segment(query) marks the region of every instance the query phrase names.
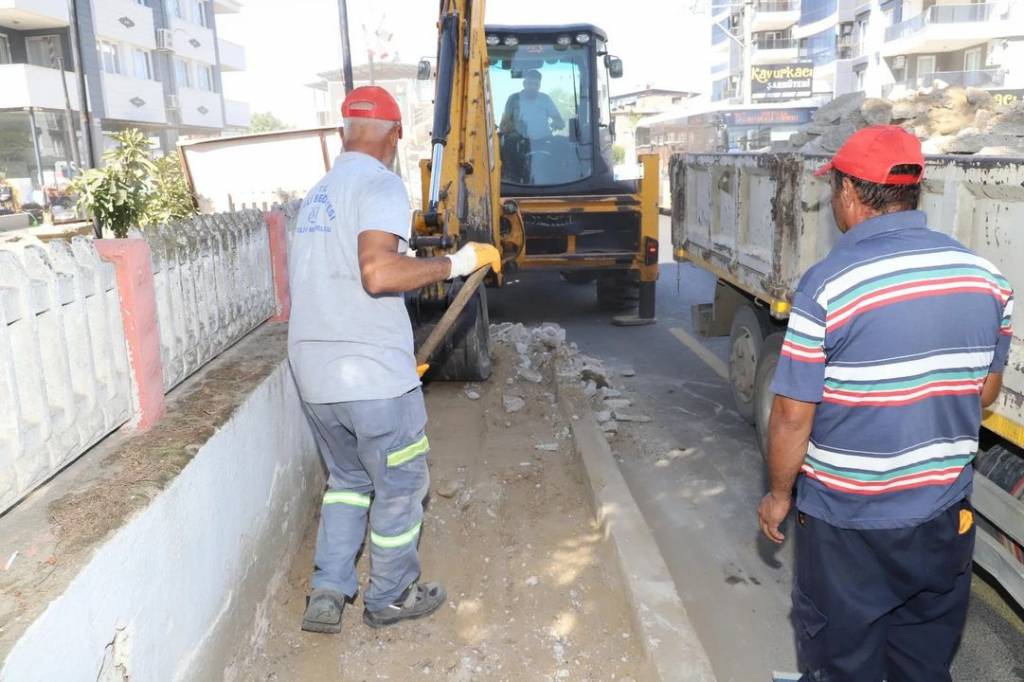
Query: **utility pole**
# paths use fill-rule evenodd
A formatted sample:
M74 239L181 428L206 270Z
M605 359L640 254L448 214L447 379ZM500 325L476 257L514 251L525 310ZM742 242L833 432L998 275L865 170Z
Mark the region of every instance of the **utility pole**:
M83 55L79 29L79 21L77 7L77 0L68 0L68 5L70 21L69 35L72 42L72 50L73 64L78 78L79 112L79 121L86 153L85 160L85 168L95 168L99 160L88 102L87 81L84 70Z
M753 37L752 33L754 5L753 0L746 0L742 9L742 27L743 73L741 77L740 90L742 94L742 103L748 105L752 103L752 87L751 83L752 75Z
M340 33L341 37L342 65L344 87L346 94L350 93L354 87L350 45L349 36L349 29L347 11L347 0L338 0Z

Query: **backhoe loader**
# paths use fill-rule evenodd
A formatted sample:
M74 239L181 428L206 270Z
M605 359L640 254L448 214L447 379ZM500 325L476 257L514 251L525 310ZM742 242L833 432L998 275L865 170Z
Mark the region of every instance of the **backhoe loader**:
M424 258L450 252L469 240L492 243L503 253L502 273L491 273L486 284L499 287L522 271L555 270L571 283L596 282L598 304L604 309L622 312L636 304L638 314L616 318L622 325L654 322L658 255L658 156L641 156L642 180L621 182L614 177L611 151L615 131L610 117L609 79L623 76L622 61L608 52L607 36L600 28L585 24L553 26L487 26L484 22L485 0L441 0L436 64L421 62L420 76L436 79L431 158L421 163L423 209L414 215L412 247ZM430 375L438 379L483 380L490 374L486 293L481 287L438 353ZM459 284L446 283L427 287L408 299L418 338L424 338L454 298Z

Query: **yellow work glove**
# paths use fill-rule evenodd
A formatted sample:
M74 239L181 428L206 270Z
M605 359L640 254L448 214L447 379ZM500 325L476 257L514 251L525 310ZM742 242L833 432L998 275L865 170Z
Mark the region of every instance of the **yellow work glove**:
M469 242L455 253L446 256L451 262L451 272L447 279L467 276L479 269L489 264L496 273L501 271L501 257L498 249L489 244Z

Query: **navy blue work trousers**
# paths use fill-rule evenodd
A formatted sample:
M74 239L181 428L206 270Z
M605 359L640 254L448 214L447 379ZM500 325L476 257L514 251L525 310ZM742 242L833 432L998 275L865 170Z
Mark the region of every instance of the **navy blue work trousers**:
M948 508L930 521L914 527L878 530L860 530L839 528L800 512L796 523L796 574L793 591L793 615L804 682L950 682L950 665L960 641L969 601L975 526L970 502L965 499Z

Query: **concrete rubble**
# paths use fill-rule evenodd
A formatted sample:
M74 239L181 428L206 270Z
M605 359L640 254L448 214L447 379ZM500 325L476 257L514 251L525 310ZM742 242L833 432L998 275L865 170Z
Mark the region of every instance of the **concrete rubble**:
M988 91L979 88L951 86L937 80L933 87L916 91L898 90L891 93L889 99L866 98L863 93L851 93L838 97L816 111L812 122L791 136L789 141L775 145L772 151L831 155L856 131L867 126L881 124L897 124L914 133L921 141L925 154L968 154L1010 156L1024 156L1024 101L1009 106L998 103Z

